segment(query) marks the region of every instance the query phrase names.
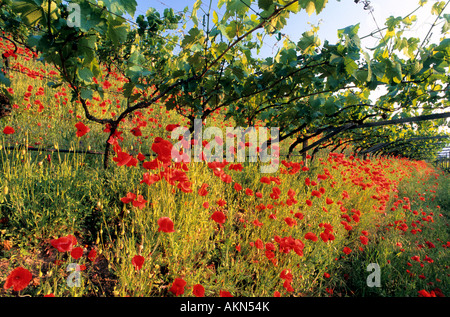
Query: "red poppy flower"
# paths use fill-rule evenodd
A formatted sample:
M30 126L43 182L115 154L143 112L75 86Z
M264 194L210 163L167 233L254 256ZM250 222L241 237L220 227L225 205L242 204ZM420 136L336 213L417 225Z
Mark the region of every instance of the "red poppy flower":
M198 195L201 196L205 196L209 193L208 192L206 189L209 185L205 183L204 183L198 191Z
M326 204L331 205L329 204L333 204L333 200L329 198L326 198Z
M32 274L26 269L22 267L19 267L10 272L8 276L4 285L4 289L8 289L12 286L14 291L20 291L26 288L30 282L32 278Z
M255 243L255 247L259 249L264 249L264 245L262 240L258 238L259 239L256 239Z
M313 233L311 232L309 232L305 234L305 239L310 240L314 242L318 240L317 236Z
M363 245L367 245L368 243L368 238L365 236L360 236L360 240Z
M201 284L197 284L193 286L193 295L197 297L204 297L205 290L204 288Z
M429 292L423 289L419 291L418 290L419 296L420 297L436 297L435 293L433 291Z
M105 90L109 89L112 85L108 80L105 80L102 84L102 85Z
M135 127L130 130L133 135L137 137L140 136L142 136L142 133L140 129L138 128L140 127Z
M253 195L253 191L251 189L247 188L246 187L245 194L248 196L252 196Z
M222 206L226 205L226 201L222 199L219 199L217 202L217 203L220 207L224 207Z
M343 252L347 255L351 253L353 251L348 247L344 247Z
M81 121L76 124L75 123L75 127L77 128L76 136L78 137L82 137L83 136L90 131L90 128L85 125Z
M73 248L71 252L71 257L75 259L79 259L83 254L83 248L79 247L75 247L77 248Z
M280 278L288 281L292 281L293 277L293 276L290 270L288 269L284 269L280 274Z
M178 296L184 294L184 288L186 284L186 283L183 279L179 278L176 278L173 283L170 289L168 290L171 292L176 296Z
M15 133L15 132L14 128L10 127L11 126L6 126L3 131L3 133L7 135Z
M95 249L93 249L89 252L88 257L88 259L92 261L94 261L97 255L97 253Z
M143 256L139 255L135 255L132 259L131 263L132 263L136 270L140 270L142 267L145 261L145 258Z
M143 197L142 195L138 195L137 198L138 199L133 200L132 205L135 207L139 207L137 208L142 209L146 206L145 205L147 202Z
M161 217L157 222L159 226L158 231L162 231L168 233L174 232L174 226L173 222L170 218L166 217Z
M166 131L170 132L174 130L175 129L181 125L178 124L168 124L165 129L166 129Z
M172 150L173 146L170 142L159 137L156 137L154 142L151 147L154 152L158 154L157 159L162 162L167 164L171 162L172 160Z
M144 161L145 159L145 155L140 152L141 153L138 153L137 159L140 161Z
M154 174L144 173L143 175L143 179L139 182L142 183L140 184L145 183L150 186L151 185L154 183L155 183L162 179L161 178L160 174Z
M234 189L237 191L241 191L242 190L242 186L238 183L235 183L234 185Z
M291 285L289 280L285 280L283 284L283 287L287 290L285 291L291 292L295 291L294 290L292 286Z
M299 219L302 220L304 216L303 215L301 212L296 212L294 216L294 217Z
M306 178L305 180L305 184L306 186L310 186L311 184L311 182L309 178Z
M216 211L212 214L211 219L220 224L226 223L225 222L226 218L223 212L219 211Z
M222 290L221 290L219 294L220 297L233 297L230 292Z
M58 239L54 239L50 241L51 245L57 249L58 249L59 252L64 252L71 251L74 244L75 245L77 242L75 236L69 235L68 236L59 238Z
M292 227L298 224L297 223L294 219L293 219L289 217L286 217L284 220L288 226Z
M308 206L312 206L312 201L308 199L307 198L306 203Z
M252 222L255 226L260 227L264 226L262 225L264 224L257 219L256 219Z
M130 193L127 193L126 197L121 198L121 201L126 204L127 204L131 202L135 199L136 199L136 195L134 193L128 192Z
M321 193L319 191L315 190L314 189L311 193L312 196L317 196L315 197L320 198L321 197Z

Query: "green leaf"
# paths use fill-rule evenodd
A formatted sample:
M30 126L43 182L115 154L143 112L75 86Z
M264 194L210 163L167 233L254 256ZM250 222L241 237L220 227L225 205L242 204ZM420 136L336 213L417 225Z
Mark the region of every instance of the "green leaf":
M224 14L228 17L229 16L239 15L241 16L246 14L250 8L251 0L230 0L226 1L226 6L227 12Z
M127 25L123 22L126 20L120 18L116 19L114 19L110 17L108 20L108 35L114 45L119 45L125 41L127 37L128 29Z
M20 15L24 22L30 26L34 26L39 23L42 18L43 18L44 14L43 7L42 9L43 0L21 0L19 1L13 1L11 5L13 11Z
M93 91L91 89L87 88L81 88L80 96L84 99L92 99L93 95Z
M358 23L359 24L352 25L338 30L338 34L339 38L341 38L345 35L350 36L348 37L352 38L357 35L359 30L360 24Z
M194 4L191 16L191 18L193 21L195 26L199 25L198 24L197 12L200 7L202 3L202 1L201 0L197 0Z
M91 83L94 76L91 70L87 68L77 69L78 76L80 79L86 83Z
M133 17L135 13L137 5L137 2L134 0L103 0L104 5L107 7L108 11L109 11L115 14L121 15L125 13L128 13Z
M4 84L5 86L10 87L11 83L10 79L5 76L3 72L0 72L0 83Z
M83 32L87 32L93 29L99 32L103 33L106 29L106 19L102 18L102 11L96 9L91 7L88 3L80 3L80 11L83 12L83 16L80 20L80 30Z
M275 2L272 0L258 0L258 7L264 10L269 10L273 4Z
M299 4L308 14L310 17L314 12L317 14L319 14L324 8L328 0L299 0Z
M320 40L317 35L312 31L307 31L302 34L302 37L298 43L299 48L303 51L304 54L309 54L313 53L314 49L320 45Z
M325 7L328 1L329 0L315 0L315 9L317 14L319 14Z

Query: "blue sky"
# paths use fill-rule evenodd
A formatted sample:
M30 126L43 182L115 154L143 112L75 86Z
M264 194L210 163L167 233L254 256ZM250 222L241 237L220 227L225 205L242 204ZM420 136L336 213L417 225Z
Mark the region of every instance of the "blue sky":
M332 43L336 42L337 38L337 30L355 24L360 23L360 36L366 35L377 29L377 24L381 29L384 25L385 19L391 15L404 17L418 7L418 0L374 0L370 3L374 10L372 14L363 8L363 3L355 4L353 0L329 0L324 10L318 15L314 14L309 17L304 11L291 16L286 27L281 32L289 36L291 40L297 42L303 33L311 28L310 24L319 25L319 36L322 41L327 40ZM168 7L172 8L176 11L181 11L187 6L190 12L196 0L137 0L138 4L136 12L136 16L145 13L150 6L161 12ZM416 12L418 20L413 29L411 36L419 36L424 37L435 18L430 12L431 5L437 0L429 0L427 6ZM273 56L277 50L276 41L268 39L263 48L262 54L266 56ZM367 47L372 47L376 45L377 40L373 38L368 38L362 43ZM209 3L208 0L203 0L203 6L206 10ZM217 8L217 0L213 0L213 10ZM197 15L201 17L202 13L200 10Z

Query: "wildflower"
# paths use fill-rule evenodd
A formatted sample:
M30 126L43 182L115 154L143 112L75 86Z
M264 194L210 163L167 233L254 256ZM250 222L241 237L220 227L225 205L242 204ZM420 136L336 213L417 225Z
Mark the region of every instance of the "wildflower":
M309 232L305 234L305 239L310 240L314 242L318 240L317 236L313 233L311 232Z
M90 131L90 128L85 125L81 121L76 124L75 123L75 127L77 128L76 136L78 137L82 137L83 136Z
M125 197L121 198L121 201L126 204L130 203L131 202L135 199L136 199L136 195L133 193L129 192Z
M142 133L140 129L138 128L140 127L135 127L130 130L130 131L134 136L139 137L137 136L142 136Z
M95 249L91 249L91 250L88 255L88 259L92 261L94 261L97 255L97 253Z
M192 292L194 296L199 297L204 297L205 290L203 286L201 284L197 284L193 286L193 290Z
M217 223L221 224L225 223L226 218L223 212L219 211L216 211L212 214L211 219L213 220Z
M297 223L294 219L293 219L289 217L286 217L284 220L288 226L292 227L298 224Z
M436 293L435 295L434 291L429 292L423 289L419 291L418 290L419 296L420 297L436 297Z
M311 182L309 178L306 178L305 180L305 184L306 186L310 186L311 184Z
M318 191L317 190L313 190L311 193L311 195L316 197L319 198L321 197L321 193Z
M171 132L175 129L181 125L177 124L168 124L165 129L167 130L165 131Z
M217 202L217 203L220 207L224 207L222 206L226 205L226 201L222 199L219 199Z
M365 236L360 236L360 240L362 244L367 245L368 243L368 238Z
M158 230L163 232L170 233L175 231L173 221L168 217L161 217L157 222L159 227Z
M59 239L54 239L50 241L50 244L54 247L60 252L72 251L72 246L76 244L77 242L75 237L71 235L67 235L69 236L58 238Z
M176 278L173 283L170 289L168 290L171 292L176 296L178 296L184 294L184 288L186 284L186 283L183 279L179 278Z
M156 137L151 147L154 152L158 154L157 159L163 163L167 164L171 162L172 160L172 150L173 146L170 142L159 137Z
M133 200L132 205L135 207L139 207L137 208L142 209L145 205L147 201L144 199L142 195L138 195L137 198L138 199Z
M80 247L75 247L77 248L73 248L71 252L71 257L75 259L79 259L83 254L83 249Z
M26 269L22 267L17 267L17 268L10 272L8 276L4 285L4 289L8 289L12 286L14 291L20 291L26 288L30 282L32 278L32 274Z
M7 135L15 133L15 132L14 128L10 127L11 126L6 126L3 131L3 133Z
M350 254L352 250L348 247L344 247L343 251L346 255Z
M117 156L115 157L113 157L113 161L117 162L117 166L121 166L129 164L132 159L132 156L129 154L120 150L120 151L117 152Z
M258 238L255 242L255 247L259 249L263 249L264 247L264 245L261 239Z
M139 255L135 255L132 259L131 263L132 263L136 270L140 270L142 267L145 261L145 258L143 256Z
M219 294L220 297L233 297L230 292L222 290L221 290Z

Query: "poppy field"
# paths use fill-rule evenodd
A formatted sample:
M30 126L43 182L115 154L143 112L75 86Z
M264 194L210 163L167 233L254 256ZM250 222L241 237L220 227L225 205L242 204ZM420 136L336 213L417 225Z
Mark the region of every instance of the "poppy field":
M137 3L133 0L94 2L83 0L73 2L74 14L63 1L6 1L0 5L0 86L0 297L142 297L163 298L204 297L447 297L450 293L450 176L432 161L443 147L448 120L450 42L447 37L450 20L444 10L450 2L436 1L431 10L436 19L430 30L441 27L441 43L402 37L416 17L388 18L383 39L369 54L363 51L356 25L338 30L338 43L320 42L315 26L294 44L280 33L291 13L319 14L328 2L319 0L285 1L217 1L222 16L198 0L190 11L176 12L168 8L162 15L151 9L133 21L120 17L126 12L134 15ZM277 127L280 138L257 144L250 138L235 141L237 127L252 128L260 138L267 127ZM282 46L274 58L259 59L251 55L263 45L263 34L277 37ZM183 37L177 33L181 23L194 23ZM370 93L383 87L387 93L372 102ZM183 137L196 132L195 124L199 124L203 139ZM250 153L243 161L235 159L238 153ZM203 10L203 29L196 14ZM195 147L193 153L185 151L184 145ZM270 151L270 173L265 158ZM361 1L366 11L370 1ZM222 159L210 159L213 152Z
M0 230L0 279L2 296L143 296L147 297L188 296L284 296L446 296L449 292L449 175L425 162L391 157L364 159L348 154L323 152L316 159L297 157L288 160L280 155L278 172L271 174L260 174L257 163L216 162L176 163L167 158L170 147L170 130L175 125L183 123L176 114L164 111L163 107L156 107L125 122L122 131L133 136L114 139L113 167L107 170L100 169L102 156L76 153L60 153L57 149L101 150L100 135L105 132L84 122L76 111L66 110L67 97L63 86L56 93L45 85L45 77L51 77L51 70L34 70L32 57L24 50L14 66L22 71L11 75L14 84L11 92L18 100L13 106L15 115L2 120L0 198L1 215ZM112 93L109 98L93 101L92 108L101 111L113 111L122 104ZM368 286L367 278L372 272L366 268L372 263L378 264L380 272L380 286ZM210 123L224 128L228 124L218 112ZM102 80L104 85L121 81L119 76L113 80ZM40 149L31 152L28 147Z

